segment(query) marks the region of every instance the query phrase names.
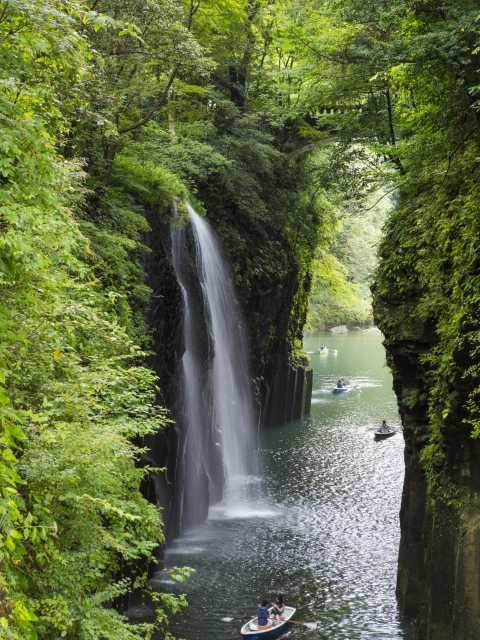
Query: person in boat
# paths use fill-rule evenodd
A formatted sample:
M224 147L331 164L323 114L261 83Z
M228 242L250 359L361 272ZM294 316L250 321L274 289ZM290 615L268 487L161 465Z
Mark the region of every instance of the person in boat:
M337 388L344 388L345 385L344 382L343 378L342 378L337 381Z
M278 594L272 604L272 615L275 620L283 620L284 618L285 607L284 598L282 594Z
M379 431L386 432L390 431L390 428L386 422L386 420L382 420L382 424Z
M266 600L262 600L260 604L257 609L257 614L258 626L266 628L271 625L269 614L268 602Z

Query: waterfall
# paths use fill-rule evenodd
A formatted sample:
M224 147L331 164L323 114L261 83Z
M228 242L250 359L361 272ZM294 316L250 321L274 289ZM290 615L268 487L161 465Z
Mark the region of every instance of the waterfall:
M178 474L178 517L182 528L205 519L209 507L217 503L217 512L228 515L239 515L248 502L250 486L258 473L256 446L256 423L248 365L248 346L239 306L236 299L230 270L223 256L219 242L209 224L187 204L191 225L191 237L184 228L172 231L172 249L173 265L182 294L184 309L183 333L185 350L181 362L181 386L179 414L181 424ZM193 239L193 246L189 245L189 237Z
M180 530L204 520L208 512L209 503L217 485L212 475L212 465L208 456L208 446L205 442L205 438L212 439L213 434L209 426L211 421L208 409L208 400L209 390L205 380L205 373L202 364L208 357L208 348L206 344L206 337L199 329L203 322L202 305L192 270L186 230L180 228L172 231L172 262L181 291L183 304L183 329L184 351L181 362L180 385L177 412L177 422L179 426L179 453L177 457L176 482L176 500L177 510L176 519Z

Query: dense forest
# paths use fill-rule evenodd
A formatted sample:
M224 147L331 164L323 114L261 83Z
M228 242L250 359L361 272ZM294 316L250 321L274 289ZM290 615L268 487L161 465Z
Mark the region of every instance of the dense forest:
M174 360L179 291L172 293L160 265L174 208L182 212L187 199L214 224L229 258L255 356L254 374L259 397L265 394L280 351L286 363L303 366L302 338L310 300L310 328L370 321L369 287L376 262L374 250L385 222L373 288L375 320L384 333L405 432L407 477L403 509L399 593L405 611L418 618L423 639L469 638L480 615L480 598L473 585L479 545L478 507L479 363L480 310L479 217L480 10L474 0L184 0L1 0L0 5L0 489L0 636L10 640L99 639L131 640L167 634L168 616L186 605L184 597L155 593L157 617L149 624L130 625L120 612L122 597L133 590L149 592L148 565L164 539L162 515L149 490L158 460L149 456L148 443L172 431L170 363ZM439 597L432 585L440 574L457 587L455 596ZM464 607L470 611L452 631L450 619ZM442 574L431 567L443 557L450 559Z
M311 333L341 325L356 328L374 323L370 286L377 263L378 246L381 238L381 232L386 220L386 215L392 204L389 191L381 190L372 192L371 200L360 198L360 206L355 202L345 202L336 212L337 227L334 241L325 247L320 243L316 252L312 266L312 282L306 328Z

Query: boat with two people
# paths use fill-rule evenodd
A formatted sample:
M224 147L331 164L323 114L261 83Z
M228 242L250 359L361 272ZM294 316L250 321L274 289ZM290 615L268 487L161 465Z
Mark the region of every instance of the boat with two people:
M318 350L319 354L322 355L334 356L335 358L338 354L338 350L327 347L327 345L323 344L322 344Z
M350 391L352 387L351 386L348 382L343 379L345 378L341 378L337 381L336 385L332 391L335 394L339 394L344 393Z
M375 436L375 440L379 440L388 438L396 434L396 430L387 424L386 420L383 420L381 426L374 432Z
M275 638L286 632L292 623L291 620L296 611L295 607L285 606L282 617L276 619L273 615L273 607L269 608L269 612L271 615L269 616L267 625L259 625L258 617L253 618L242 627L240 632L243 637L249 640L263 640L269 638Z

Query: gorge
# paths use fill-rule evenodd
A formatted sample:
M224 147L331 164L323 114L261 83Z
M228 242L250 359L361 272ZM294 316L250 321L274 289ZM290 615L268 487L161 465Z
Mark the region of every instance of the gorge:
M271 564L250 588L281 589L272 550L285 547L290 555L276 558L284 574L294 573L295 596L308 614L324 607L328 640L342 637L342 610L354 635L359 619L372 638L404 633L403 621L409 622L409 640L473 640L480 625L480 461L480 309L479 214L480 13L475 0L126 0L7 0L0 5L0 635L11 640L144 640L169 638L169 620L188 606L181 587L189 572L158 559L172 553L178 533L212 525L220 535L219 552L229 552L227 518L243 492L259 490L256 445L269 441L265 496L255 504L266 520L278 512L270 496L286 507L285 528L256 525L238 535ZM359 571L370 572L376 552L360 532L376 522L364 496L380 499L359 469L375 476L375 463L400 478L396 445L394 466L388 467L388 449L372 449L369 433L385 398L360 386L342 405L319 395L320 355L314 378L303 343L307 317L312 328L328 328L333 322L362 327L371 317L367 285L372 286L374 320L383 335L405 439L405 482L401 509L397 593L402 622L395 618L393 547L378 546L388 580L376 572L372 579L389 593L387 619L375 630ZM132 593L143 602L155 602L156 614L132 626L121 609ZM347 535L348 513L355 514L358 536L368 553L355 555ZM290 472L293 506L274 467L277 460ZM349 564L336 561L335 535L348 551ZM388 508L381 528L384 539L397 520ZM151 574L165 570L162 584L173 588L152 589ZM394 209L377 217L376 205L391 197ZM351 458L337 440L348 426ZM362 352L362 366L380 346L372 341ZM229 571L242 562L233 540ZM381 236L377 267L369 242ZM321 572L322 553L333 561L327 563L332 580ZM327 541L318 522L323 518L332 527ZM388 378L366 372L373 385ZM306 421L313 392L314 420ZM331 375L345 375L328 359Z

